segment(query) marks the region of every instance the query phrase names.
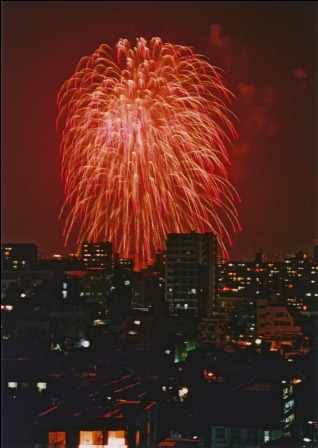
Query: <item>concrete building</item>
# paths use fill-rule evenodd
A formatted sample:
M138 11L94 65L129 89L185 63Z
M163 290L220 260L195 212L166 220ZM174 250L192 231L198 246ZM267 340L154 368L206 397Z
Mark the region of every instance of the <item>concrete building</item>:
M152 317L147 315L139 315L138 314L131 316L126 316L124 323L124 340L134 342L136 350L152 350L154 343L154 321Z
M301 327L296 322L297 319L293 312L285 306L278 303L273 303L267 299L258 299L256 302L256 332L257 336L268 342L271 342L273 349L282 349L284 345L288 346L292 346L296 337L302 335Z
M189 315L203 317L211 317L212 308L214 305L216 289L216 236L211 233L200 234L192 232L187 234L168 234L168 238L166 244L167 248L166 269L166 293L165 297L169 304L169 310L171 315Z
M198 334L197 339L200 344L211 344L217 348L223 348L227 340L227 335L229 334L228 325L228 321L224 319L215 319L212 318L208 319L201 319L198 326Z
M232 399L220 406L218 414L212 417L211 422L211 447L216 448L226 448L230 447L241 448L251 447L256 448L262 448L268 442L276 440L282 437L290 437L290 430L294 420L294 408L293 385L291 381L287 380L255 380L245 384L241 385L235 388L231 394Z
M112 269L112 242L97 242L99 243L84 242L82 245L82 258L87 268L93 268Z

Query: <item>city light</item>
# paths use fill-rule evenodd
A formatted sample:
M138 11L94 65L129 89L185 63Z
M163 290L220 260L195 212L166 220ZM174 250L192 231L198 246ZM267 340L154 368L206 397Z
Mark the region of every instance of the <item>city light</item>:
M2 388L3 420L1 440L4 447L149 448L292 446L311 448L317 445L317 400L318 240L316 221L316 121L317 3L297 1L286 7L276 2L2 2L3 22L3 225L1 294Z

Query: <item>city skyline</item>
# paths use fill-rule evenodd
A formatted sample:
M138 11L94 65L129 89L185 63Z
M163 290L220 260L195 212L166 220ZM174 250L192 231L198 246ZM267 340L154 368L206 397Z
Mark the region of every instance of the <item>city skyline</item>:
M64 250L62 232L64 224L58 217L63 201L63 186L60 177L60 134L54 129L57 115L56 98L62 83L71 76L80 58L91 54L103 43L113 46L119 38L126 38L134 42L137 37L151 38L158 35L165 41L193 47L196 53L206 55L211 63L223 70L223 82L237 97L231 108L239 120L235 125L239 138L228 148L231 164L228 177L239 193L243 202L237 207L243 231L232 236L233 247L229 249L230 259L251 258L261 247L267 255L295 253L301 249L311 254L316 235L316 175L316 6L316 2L291 2L288 7L282 1L267 5L263 2L127 2L64 2L58 5L51 2L3 2L3 42L2 207L2 242L34 242L41 252L69 254L75 251L74 241Z

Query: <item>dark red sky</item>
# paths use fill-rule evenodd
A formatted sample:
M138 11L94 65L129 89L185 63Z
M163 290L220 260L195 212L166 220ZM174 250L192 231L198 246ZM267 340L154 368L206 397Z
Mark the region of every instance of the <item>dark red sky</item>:
M256 249L262 248L266 255L293 253L299 249L311 254L317 232L317 99L316 91L317 67L317 2L217 2L213 1L155 2L41 2L2 2L2 242L35 242L41 253L70 253L76 248L71 244L64 251L62 234L63 222L57 219L63 200L63 187L60 176L59 135L55 128L57 112L56 97L62 83L72 75L80 58L92 54L103 42L112 46L122 37L134 42L136 37L150 38L159 35L164 41L193 46L196 52L206 55L212 63L224 70L224 83L238 96L232 108L239 118L236 128L240 137L228 151L233 165L229 168L230 179L242 198L242 202L238 207L243 232L233 236L233 246L230 250L231 259L252 258Z

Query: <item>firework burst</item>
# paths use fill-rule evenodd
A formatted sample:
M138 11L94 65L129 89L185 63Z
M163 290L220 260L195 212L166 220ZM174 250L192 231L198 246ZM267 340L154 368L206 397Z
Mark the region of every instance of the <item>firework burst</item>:
M58 96L58 124L64 127L61 145L62 163L62 175L65 187L65 201L61 213L68 211L65 223L64 235L66 244L76 222L81 222L77 242L80 246L85 241L111 241L116 251L126 256L133 254L138 265L148 264L158 248L164 248L167 233L183 233L192 231L216 233L224 257L227 253L226 242L230 243L229 226L235 231L239 226L235 204L237 193L228 181L226 167L229 162L226 147L235 135L226 103L231 95L222 83L218 71L201 56L194 54L192 48L165 43L159 38L152 38L149 43L141 37L134 48L126 39L120 39L114 51L104 44L90 56L81 59L73 76L63 84Z

